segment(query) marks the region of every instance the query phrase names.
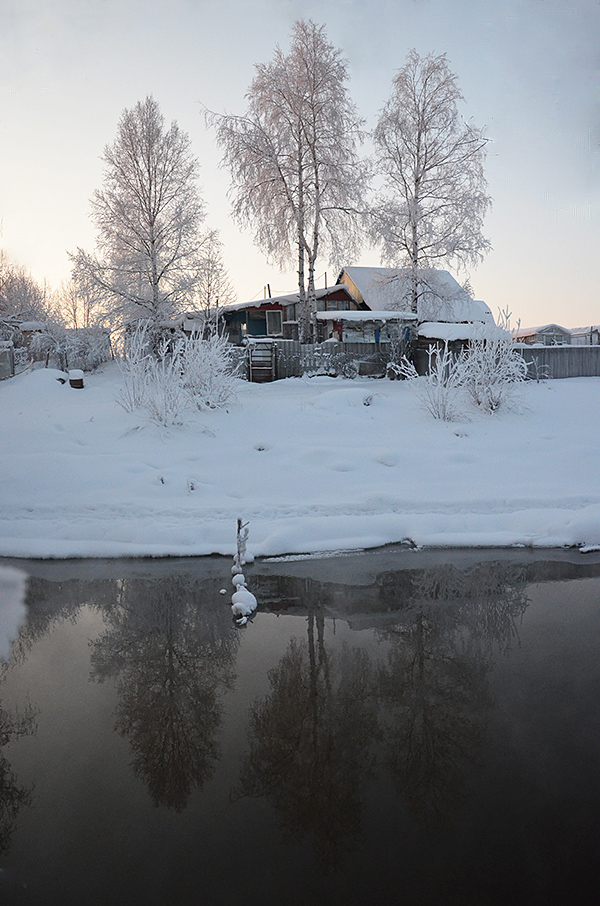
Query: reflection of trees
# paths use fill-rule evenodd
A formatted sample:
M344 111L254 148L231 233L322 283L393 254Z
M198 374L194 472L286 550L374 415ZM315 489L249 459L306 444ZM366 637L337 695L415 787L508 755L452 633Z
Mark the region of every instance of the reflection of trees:
M311 611L308 617L308 643L292 639L280 663L269 674L271 692L264 700L254 705L250 720L250 750L241 770L239 795L270 797L277 810L284 835L288 840L312 837L322 871L338 867L360 829L362 806L361 791L372 766L370 747L376 728L376 706L372 696L372 667L367 654L363 650L343 648L329 653L324 645L324 617Z
M0 853L8 850L18 814L23 807L31 805L31 791L20 785L3 750L5 746L23 736L32 734L36 728L34 710L28 703L22 712L6 710L0 702ZM0 682L6 672L6 665L0 663Z
M92 580L70 579L54 582L30 575L27 584L26 604L27 608L27 620L20 628L19 635L12 648L12 658L15 663L23 663L36 642L50 634L55 627L66 621L75 624L82 608L87 604L97 608L106 607L117 591L117 580L108 580L102 579Z
M183 577L168 577L151 582L133 579L120 582L119 597L105 614L110 628L92 643L92 676L101 682L108 677L118 677L118 703L116 729L129 740L132 750L134 771L146 784L154 802L182 811L193 788L202 786L212 775L219 754L215 738L222 719L222 708L218 694L233 682L232 662L238 641L227 612L217 607L209 612L199 608L200 585Z
M408 608L399 612L393 626L381 634L391 643L387 664L382 668L379 689L388 714L386 737L389 766L402 794L416 812L446 816L460 798L466 765L475 761L486 731L486 713L491 705L486 683L493 646L507 652L517 635L517 623L529 603L523 589L523 574L500 563L484 564L463 572L449 565L414 575Z

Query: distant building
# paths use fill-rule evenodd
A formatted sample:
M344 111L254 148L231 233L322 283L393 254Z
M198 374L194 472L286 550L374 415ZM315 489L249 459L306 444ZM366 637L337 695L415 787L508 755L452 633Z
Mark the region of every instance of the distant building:
M595 346L600 345L600 325L592 325L592 326L581 328L574 328L570 330L571 336L571 345L584 346L590 345Z
M528 345L543 345L547 346L570 345L572 339L570 330L559 325L553 323L529 328L519 328L515 333L515 341Z

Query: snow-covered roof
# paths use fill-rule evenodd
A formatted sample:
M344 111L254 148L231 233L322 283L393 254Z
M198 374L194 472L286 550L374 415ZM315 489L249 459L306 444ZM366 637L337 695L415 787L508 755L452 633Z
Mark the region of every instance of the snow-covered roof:
M413 321L417 320L417 315L410 311L378 311L371 310L367 311L337 311L317 312L316 316L318 320L327 321L354 321L359 322L382 321Z
M586 327L579 327L571 328L570 331L571 335L586 335L591 333L600 331L600 325L591 325Z
M551 323L543 325L527 328L519 328L515 334L516 338L521 337L531 336L541 332L552 330L557 330L565 334L572 333L568 329L554 323Z
M417 310L419 320L454 323L467 322L493 323L494 319L491 311L485 302L473 299L458 283L448 271L431 268L420 270L420 293ZM346 274L359 292L362 299L371 309L389 310L410 308L411 282L411 270L407 268L355 267L345 267L340 276L339 281Z
M473 340L481 338L486 335L486 328L481 322L477 323L459 323L455 324L446 322L424 322L418 326L418 335L424 338L440 340L447 342Z
M251 308L258 308L262 305L267 304L274 304L283 306L298 303L301 295L297 292L274 297L255 300L249 302L231 303L219 309L223 313ZM333 292L345 291L349 298L353 298L351 293L347 286L343 284L336 284L326 288L320 288L315 290L315 298L318 299L331 296Z
M19 323L19 329L22 331L42 331L46 329L46 325L45 322L37 321L28 321Z

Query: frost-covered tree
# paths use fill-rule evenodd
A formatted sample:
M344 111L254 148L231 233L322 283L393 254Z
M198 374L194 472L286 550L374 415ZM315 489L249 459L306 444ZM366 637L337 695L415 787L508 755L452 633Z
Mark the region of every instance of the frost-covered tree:
M38 284L25 267L10 260L4 251L0 249L0 319L27 320L46 320L52 313L52 301L46 286Z
M203 250L208 234L202 231L205 211L197 183L198 162L191 152L189 138L174 121L167 129L157 102L151 96L122 113L115 141L105 147L103 157L105 165L103 188L95 192L92 202L92 219L97 229L96 254L90 254L80 249L72 256L74 280L82 287L94 286L101 290L115 319L142 317L155 324L192 305L195 291L201 279L204 254Z
M223 244L219 238L217 231L212 231L204 244L203 265L198 286L196 292L196 307L209 315L225 305L235 302L237 297L224 262L223 251Z
M366 169L358 154L363 124L349 95L347 64L326 36L325 29L310 20L299 20L294 25L290 47L287 55L278 46L271 62L257 65L255 76L246 94L247 110L243 116L207 114L207 119L216 129L217 140L223 151L222 162L232 175L231 197L234 215L241 225L253 227L256 242L269 258L284 268L296 259L298 263L298 284L301 303L314 301L315 264L318 256L326 250L331 260L339 262L343 255L353 256L361 245L358 218L366 183ZM302 303L301 334L307 335L308 308Z
M103 322L104 316L102 301L102 294L97 286L92 281L76 283L73 279L62 282L55 296L57 307L65 322L66 326L77 330L98 326Z
M481 130L463 120L458 112L458 104L463 97L445 55L421 57L412 49L405 65L394 77L392 95L382 111L373 134L379 168L385 186L374 207L372 224L374 238L382 246L382 260L390 264L411 268L411 307L416 312L419 292L419 271L447 262L463 266L476 264L492 246L482 233L484 217L491 204L484 172L487 139Z

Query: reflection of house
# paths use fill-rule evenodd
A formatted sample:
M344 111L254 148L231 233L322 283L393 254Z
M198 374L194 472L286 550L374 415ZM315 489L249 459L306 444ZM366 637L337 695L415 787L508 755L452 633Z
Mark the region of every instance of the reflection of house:
M529 328L521 328L516 331L515 336L516 341L522 343L529 345L543 345L547 346L566 345L571 344L571 331L556 324L548 324L546 325Z
M320 341L334 339L344 342L368 342L373 343L386 342L402 339L407 343L410 337L406 334L416 324L417 317L413 312L387 311L360 311L356 310L344 312L336 311L318 312L316 316L318 328L318 336Z
M571 344L580 346L583 345L600 345L600 325L591 325L593 326L582 328L574 328L570 330L571 338Z
M247 303L236 303L225 306L219 312L224 320L230 340L234 343L240 343L245 339L251 337L276 337L286 339L298 339L298 322L300 315L300 297L298 292L286 295ZM346 286L336 285L328 288L316 289L316 311L350 311L366 307L358 304Z

